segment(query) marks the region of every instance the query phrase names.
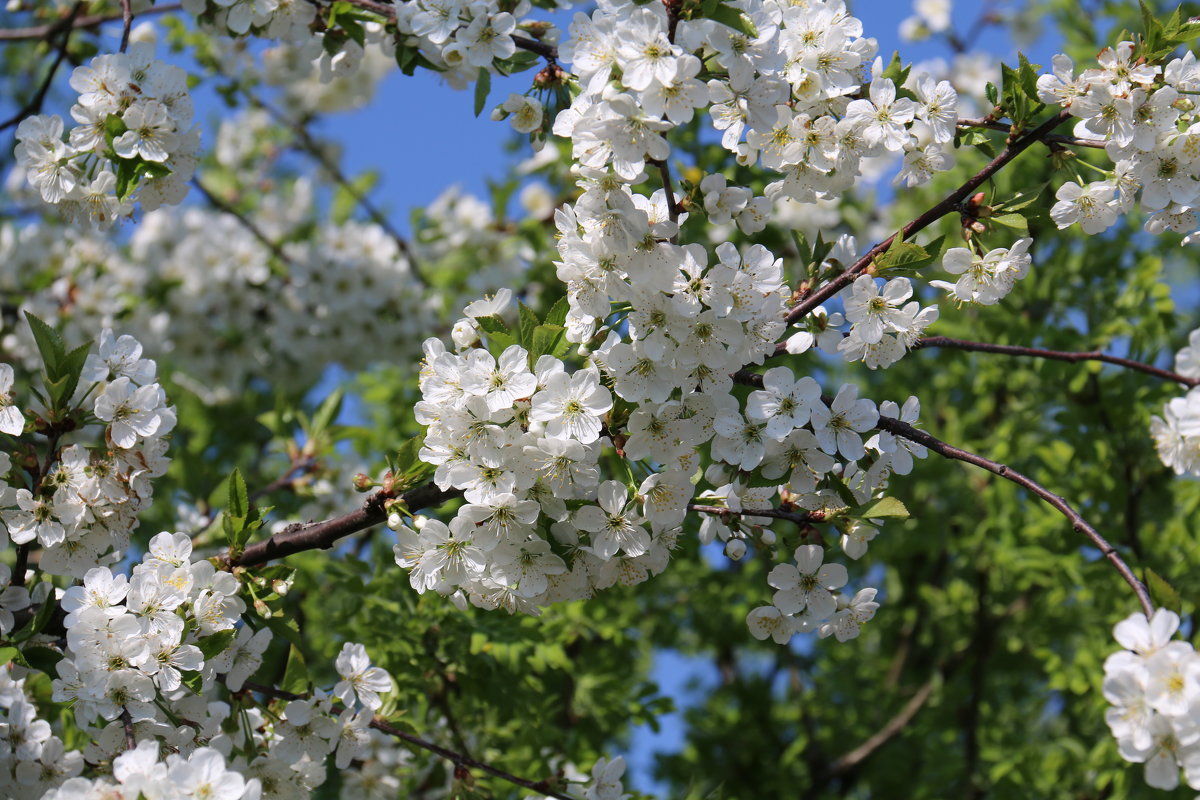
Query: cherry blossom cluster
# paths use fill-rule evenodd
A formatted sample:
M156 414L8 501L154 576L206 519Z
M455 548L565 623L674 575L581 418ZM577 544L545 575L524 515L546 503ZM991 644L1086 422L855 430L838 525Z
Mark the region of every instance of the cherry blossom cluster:
M69 84L80 95L70 114L76 125L67 131L59 115L34 115L23 120L16 130L16 158L29 183L39 191L42 199L69 219L104 227L131 213L135 198L146 211L182 201L197 163L200 142L198 129L190 127L193 111L184 70L154 59L152 44L136 43L125 53L101 55L74 70Z
M955 283L944 281L931 281L930 285L947 290L949 298L960 303L973 303L981 305L994 305L1004 298L1014 287L1017 281L1026 276L1033 260L1027 251L1033 239L1026 237L1016 241L1011 247L991 249L985 253L967 248L949 248L943 259L942 268L950 274L960 276Z
M1180 617L1174 612L1160 607L1148 622L1144 614L1133 614L1114 627L1114 638L1124 649L1109 656L1104 665L1103 693L1112 707L1106 711L1106 719L1123 758L1134 763L1143 763L1146 783L1152 787L1170 791L1179 787L1181 768L1186 782L1193 789L1200 789L1200 657L1189 642L1172 639L1180 627Z
M1053 73L1038 78L1038 98L1047 104L1062 105L1077 121L1074 136L1102 144L1114 167L1097 180L1086 182L1082 176L1059 187L1051 216L1060 229L1078 223L1087 234L1098 234L1116 223L1118 217L1136 206L1149 213L1144 229L1154 234L1169 230L1186 234L1184 244L1198 239L1196 207L1200 206L1200 120L1190 96L1200 89L1200 65L1192 51L1161 66L1138 62L1134 57L1134 42L1124 41L1100 51L1097 68L1087 69L1077 75L1072 60L1063 54L1053 57Z
M45 467L35 472L31 488L11 486L13 465L8 453L0 453L0 517L13 544L42 547L39 566L45 573L80 577L98 563L119 558L128 546L131 533L138 525L138 514L153 500L153 480L166 472L169 463L166 438L176 423L175 408L167 405L164 391L155 381L156 364L141 357L141 345L130 336L115 337L107 328L102 334L97 352L89 354L81 375L82 383L92 387L78 403L87 406L104 433L101 443L71 443L44 456ZM0 364L0 432L21 438L27 423L11 393L14 377L11 366Z
M39 798L65 781L81 774L85 766L83 754L77 750L67 750L61 738L54 734L51 724L40 717L35 699L26 687L26 677L15 678L8 666L0 666L0 728L5 734L0 745L0 792L11 798Z
M388 522L397 532L396 563L411 569L411 583L416 590L455 594L480 606L535 613L540 605L588 596L619 581L628 586L664 569L692 486L652 474L633 499L624 483L600 480L599 461L604 417L614 403L595 365L568 374L561 359L544 353L531 364L527 349L513 343L495 357L488 350L469 343L457 353L447 351L439 339L429 339L420 382L423 400L415 408L418 422L429 427L419 458L436 466L434 480L440 488L463 490L467 502L449 524L422 518L414 531L395 513ZM471 331L478 342L478 318L496 319L511 300L511 291L503 290L496 297L467 306L467 317L456 328L456 339Z
M1200 477L1200 387L1195 387L1182 396L1174 398L1164 405L1162 416L1153 416L1151 422L1151 435L1155 442L1160 459L1178 475L1186 474L1192 477ZM1200 379L1200 329L1190 333L1188 344L1175 355L1175 372L1187 378Z
M194 207L148 213L124 245L83 230L37 225L0 227L0 292L22 311L28 310L63 329L68 338L83 338L98 329L118 323L144 341L155 341L156 356L172 363L171 378L213 403L239 393L251 379L264 378L286 390L303 391L313 384L330 361L361 368L387 351L391 357L417 354L413 342L434 323L430 303L395 239L377 225L352 221L320 225L309 235L281 246L289 262L286 270L272 269L272 252L234 216ZM315 187L301 180L255 215L256 226L282 241L310 222ZM37 349L25 326L14 326L4 339L4 349L31 368L37 365ZM51 284L41 283L47 263L56 265ZM364 335L380 348L361 347Z

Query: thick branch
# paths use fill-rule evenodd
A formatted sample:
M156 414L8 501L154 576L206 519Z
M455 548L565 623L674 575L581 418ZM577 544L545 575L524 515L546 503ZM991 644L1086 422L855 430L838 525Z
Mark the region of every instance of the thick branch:
M9 42L46 39L52 36L63 27L63 20L39 26L19 28L0 29L0 42ZM124 12L83 16L74 19L70 26L74 30L92 28L111 21L124 20ZM141 12L143 16L173 12L182 9L182 3L167 3L153 6Z
M905 240L944 216L957 210L961 203L994 174L1070 117L1065 110L1015 140L974 176L938 203L903 227L901 233ZM885 252L895 239L895 234L875 245L846 270L824 285L803 298L790 310L786 318L788 324L796 322L866 272L875 258Z
M1137 371L1158 378L1190 387L1200 386L1200 379L1188 377L1144 363L1125 358L1105 354L1098 351L1079 352L1073 351L1054 351L1041 348L1006 345L970 341L938 336L919 339L911 349L919 349L932 347L991 353L1022 357L1031 357L1075 363L1089 361L1097 361Z
M383 504L392 497L382 490L371 495L358 510L342 516L320 522L291 525L268 539L249 546L235 559L224 558L224 567L250 567L300 552L317 549L329 549L340 539L384 522L388 518ZM403 493L400 498L411 509L415 510L439 505L452 497L457 496L458 492L443 492L431 483Z
M576 800L572 796L555 791L546 781L533 781L516 776L468 756L451 750L396 728L383 719L376 716L369 725L375 729L439 756L464 769L476 769L515 785L558 800ZM271 697L290 701L304 699L305 696L246 681L243 689Z

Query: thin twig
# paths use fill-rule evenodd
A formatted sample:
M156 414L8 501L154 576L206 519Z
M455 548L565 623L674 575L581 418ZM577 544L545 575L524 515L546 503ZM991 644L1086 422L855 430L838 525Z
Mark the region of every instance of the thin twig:
M1103 140L1086 139L1054 134L1047 134L1042 137L1042 141L1060 144L1098 149L1103 149L1107 146ZM959 119L956 126L961 129L969 129L980 128L1010 133L1013 127L1002 122L985 118L977 119Z
M1097 351L1078 352L1072 351L1056 351L1041 348L985 343L938 336L919 339L912 347L913 350L933 347L999 354L1021 357L1032 357L1074 363L1090 361L1097 361L1140 372L1157 378L1191 387L1200 386L1200 378L1191 378L1135 360L1110 355Z
M407 260L415 278L423 285L428 286L428 281L421 271L419 263L408 240L400 234L387 217L344 173L336 161L332 160L308 130L305 120L291 120L281 111L257 97L249 97L253 104L264 109L280 124L296 135L303 149L311 155L369 216L378 225L392 238L399 250Z
M667 160L651 162L656 164L658 168L665 196L669 218L671 222L677 223L679 218L680 212L678 204L675 198L669 166ZM665 134L662 138L666 139Z
M19 28L0 29L0 43L45 39L54 35L61 28L63 20L39 26ZM101 14L77 17L71 26L75 30L92 28L105 23L123 19L124 11L116 13ZM153 6L141 12L142 16L174 12L182 9L182 3L177 2Z
M552 64L558 60L558 51L556 47L547 43L518 34L510 34L511 39L517 47L534 53L544 58ZM396 10L394 6L372 0L345 0L351 5L373 12L382 16L390 23L394 24L396 20Z
M265 234L258 225L227 202L217 196L197 177L193 177L192 184L196 187L209 203L222 212L234 217L237 221L273 254L285 264L293 263L279 244Z
M370 727L402 740L414 746L435 754L463 769L477 769L512 784L558 800L577 800L571 796L555 791L547 781L534 781L511 774L489 764L441 746L396 728L382 718L376 717L370 723ZM287 700L302 700L305 696L246 681L243 686L244 690L275 698Z
M1023 487L1056 509L1071 523L1072 529L1085 535L1101 553L1114 567L1118 573L1133 590L1148 619L1153 613L1154 607L1147 590L1113 546L1065 500L1026 475L997 462L950 445L923 431L894 418L880 416L877 423L878 428L922 445L946 458L962 461L979 467Z
M1101 552L1133 590L1148 618L1153 614L1154 608L1147 590L1113 546L1062 497L1053 493L1033 479L1003 464L953 446L920 429L894 418L880 415L876 424L877 428L917 443L946 458L965 462L984 469L1026 489L1059 511L1072 524L1072 529L1085 535ZM736 383L762 388L762 375L740 370L732 375ZM827 405L831 400L822 398Z
M62 31L63 37L57 48L57 54L36 94L29 103L12 117L0 125L0 131L4 130L19 123L26 118L40 112L55 76L63 61L67 58L70 39L73 29L73 23L79 13L86 4L86 0L79 0L72 9L69 15L54 26L52 30L47 33L47 39L52 38L55 33Z
M928 210L904 226L901 232L904 240L910 239L913 234L925 228L942 217L955 211L966 198L994 174L1039 140L1068 119L1070 114L1064 109L1034 129L1016 139L975 175ZM789 312L786 318L788 325L802 318L819 305L853 282L860 275L866 273L876 257L885 252L895 239L895 233L872 247L850 267L824 285L802 298Z
M798 525L805 525L826 520L823 512L797 512L779 508L745 509L737 511L721 506L707 505L688 503L688 510L715 515L729 515L745 517L759 517L780 519L792 522Z
M935 674L926 681L900 710L878 731L853 749L839 757L830 767L829 772L832 777L845 774L865 760L877 750L904 730L929 699L936 684L937 670Z
M126 747L127 750L135 750L137 745L134 726L129 709L123 706L120 716L123 725Z
M129 42L133 20L133 14L131 4L131 0L121 0L123 28L119 49L119 53L126 53Z

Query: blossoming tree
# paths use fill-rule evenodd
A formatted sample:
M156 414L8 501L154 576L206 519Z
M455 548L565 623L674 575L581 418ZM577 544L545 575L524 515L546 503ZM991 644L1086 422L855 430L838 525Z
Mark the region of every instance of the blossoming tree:
M0 229L0 519L9 543L0 574L0 792L14 798L544 797L613 800L656 790L671 796L1154 796L1200 788L1200 658L1193 649L1200 464L1200 341L1193 284L1200 198L1200 22L1185 9L1103 2L983 3L969 29L952 25L949 2L917 0L902 37L944 45L952 63L880 53L869 4L829 0L610 0L597 4L463 0L11 0L1 18L9 170ZM316 128L323 116L369 104L383 76L431 71L520 140L528 155L485 201L453 190L415 215L408 237ZM681 738L652 762L633 732L676 710L653 659L671 650L707 679L687 705ZM986 29L1020 39L1034 20L1058 25L1057 53L1043 67L1020 55L1005 65L972 49ZM223 98L222 117L202 122L192 98L201 88ZM631 782L623 752L643 767Z

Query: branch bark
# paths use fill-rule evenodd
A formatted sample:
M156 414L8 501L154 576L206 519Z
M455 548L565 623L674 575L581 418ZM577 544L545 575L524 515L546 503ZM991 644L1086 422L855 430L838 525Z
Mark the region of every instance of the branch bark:
M250 567L300 552L317 549L329 549L340 539L384 522L388 518L383 504L394 496L379 490L368 497L359 509L343 516L319 522L292 525L264 541L250 545L236 558L224 557L222 566L227 569L234 567ZM444 492L431 483L408 491L399 497L413 510L436 506L459 494L455 491Z
M1089 361L1097 361L1144 373L1151 376L1190 387L1200 386L1200 379L1186 377L1177 373L1130 359L1109 355L1096 351L1079 352L1075 351L1056 351L1041 348L985 343L938 336L919 339L912 347L913 350L932 347L991 353L1022 357L1032 357L1074 363Z
M57 47L57 54L37 92L28 104L9 119L0 124L0 131L18 124L26 118L40 112L55 76L63 61L67 58L70 40L78 15L86 4L86 0L79 0L68 15L50 28L46 35L48 40L60 31L63 32L62 40Z
M964 200L993 175L1027 149L1064 122L1071 116L1064 109L1034 129L1024 134L1010 144L978 173L921 215L904 226L900 232L905 240L942 217L955 211ZM789 325L802 318L819 305L853 282L860 275L866 273L875 258L885 252L895 239L894 234L875 245L846 270L827 283L801 299L788 313L786 320Z
M46 39L53 36L63 26L63 20L45 25L19 28L0 29L0 43ZM73 30L92 28L108 22L123 20L124 11L117 13L101 14L76 17L70 25ZM153 6L140 13L144 16L174 12L182 8L182 3L167 3Z

